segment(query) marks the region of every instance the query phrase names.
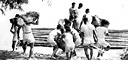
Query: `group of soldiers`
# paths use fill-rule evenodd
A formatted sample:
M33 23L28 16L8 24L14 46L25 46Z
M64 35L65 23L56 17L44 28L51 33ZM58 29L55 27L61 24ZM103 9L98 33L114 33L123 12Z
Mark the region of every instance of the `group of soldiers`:
M97 56L98 58L103 55L104 51L108 51L110 47L110 44L109 43L105 41L105 36L110 34L108 34L108 29L107 29L110 23L106 19L102 19L97 16L98 15L93 16L90 14L90 10L87 8L84 13L83 13L81 9L82 9L83 5L82 3L79 3L79 5L77 9L75 9L75 7L76 3L74 2L73 1L71 9L70 7L69 10L69 18L61 19L59 21L57 26L55 30L54 30L49 33L48 40L47 40L53 47L53 52L52 56L54 57L58 57L58 55L56 53L59 48L63 50L66 54L67 59L70 60L72 56L76 56L77 55L75 49L76 46L80 46L80 45L84 47L85 54L88 60L91 60L93 55L93 50L94 48L98 49L98 56ZM87 51L90 50L89 52Z

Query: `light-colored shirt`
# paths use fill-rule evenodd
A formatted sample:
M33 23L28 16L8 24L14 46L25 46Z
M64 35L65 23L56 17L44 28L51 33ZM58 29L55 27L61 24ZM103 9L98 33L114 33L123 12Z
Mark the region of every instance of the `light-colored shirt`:
M81 28L81 32L84 32L84 36L87 37L93 37L93 30L95 30L95 27L91 24L87 23L86 25L84 24L82 24Z
M108 33L108 29L104 27L98 27L96 28L97 36L101 38L105 38L106 33Z
M65 43L68 44L74 44L73 39L73 38L72 34L68 32L69 33L64 33L66 37L64 39Z
M47 41L53 46L56 45L56 41L55 43L54 39L57 35L57 33L61 33L61 31L56 29L54 30L53 30L49 33Z
M73 8L70 8L69 11L70 16L72 14L73 14L75 9Z
M70 51L73 51L75 47L75 45L73 41L73 37L71 33L69 32L64 33L65 35L64 42L65 40L65 51L66 53Z
M58 24L61 24L59 25L64 26L65 22L64 19L59 19Z
M77 20L78 27L79 27L82 20L83 14L84 16L84 11L81 9L76 9L77 16L76 20Z
M81 44L81 39L78 32L74 29L72 27L71 31L76 40L75 41L75 45L77 46Z
M57 33L60 33L61 35L61 31L56 29L54 30L52 30L49 34L49 39L51 37L55 38L57 35Z
M95 29L95 28L92 24L88 23L85 25L84 23L81 27L81 32L85 33L84 34L84 44L89 44L94 43L93 32Z
M105 41L105 36L107 32L108 34L108 29L105 27L97 27L96 30L98 39L98 43L104 47L110 46L110 44L109 43Z
M88 21L91 25L92 19L92 17L90 13L89 13L87 14L86 15L86 16L88 20Z

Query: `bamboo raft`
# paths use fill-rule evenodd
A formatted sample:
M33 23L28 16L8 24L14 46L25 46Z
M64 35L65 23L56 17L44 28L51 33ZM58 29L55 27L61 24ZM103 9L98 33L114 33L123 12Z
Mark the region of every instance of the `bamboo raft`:
M106 41L110 43L112 49L121 49L127 47L128 47L128 30L109 30L110 36L108 36L106 37ZM51 31L55 28L33 28L32 30L34 35L35 41L36 39L35 46L51 47L49 43L47 41L47 37L50 32ZM77 47L80 48L82 47Z

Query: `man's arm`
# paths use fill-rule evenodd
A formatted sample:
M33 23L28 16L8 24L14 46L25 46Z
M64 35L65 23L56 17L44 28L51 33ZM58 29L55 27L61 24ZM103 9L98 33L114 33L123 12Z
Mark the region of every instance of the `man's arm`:
M109 32L108 29L106 29L105 34L107 36L109 36Z
M75 30L72 31L72 32L74 36L75 40L76 47L77 45L78 47L81 43L81 39L78 32Z
M109 36L109 33L106 33L106 36Z
M98 41L97 35L95 30L93 30L93 37L96 44Z
M14 30L14 25L12 24L10 31L12 33L14 33L13 28Z
M81 28L81 26L84 21L84 20L86 17L86 15L83 15L83 17L79 27L80 30Z
M18 39L20 38L19 34L20 34L21 25L19 28L18 26L17 35L18 35Z
M83 22L83 18L80 24L79 29L81 29L81 26Z
M39 21L38 19L32 22L31 23L35 25L38 25Z

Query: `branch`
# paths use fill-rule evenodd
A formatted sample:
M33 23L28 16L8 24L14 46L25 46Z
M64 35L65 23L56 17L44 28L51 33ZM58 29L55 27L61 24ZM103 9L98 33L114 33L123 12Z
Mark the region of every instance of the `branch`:
M1 11L4 16L5 14L4 10L0 8L0 12Z

